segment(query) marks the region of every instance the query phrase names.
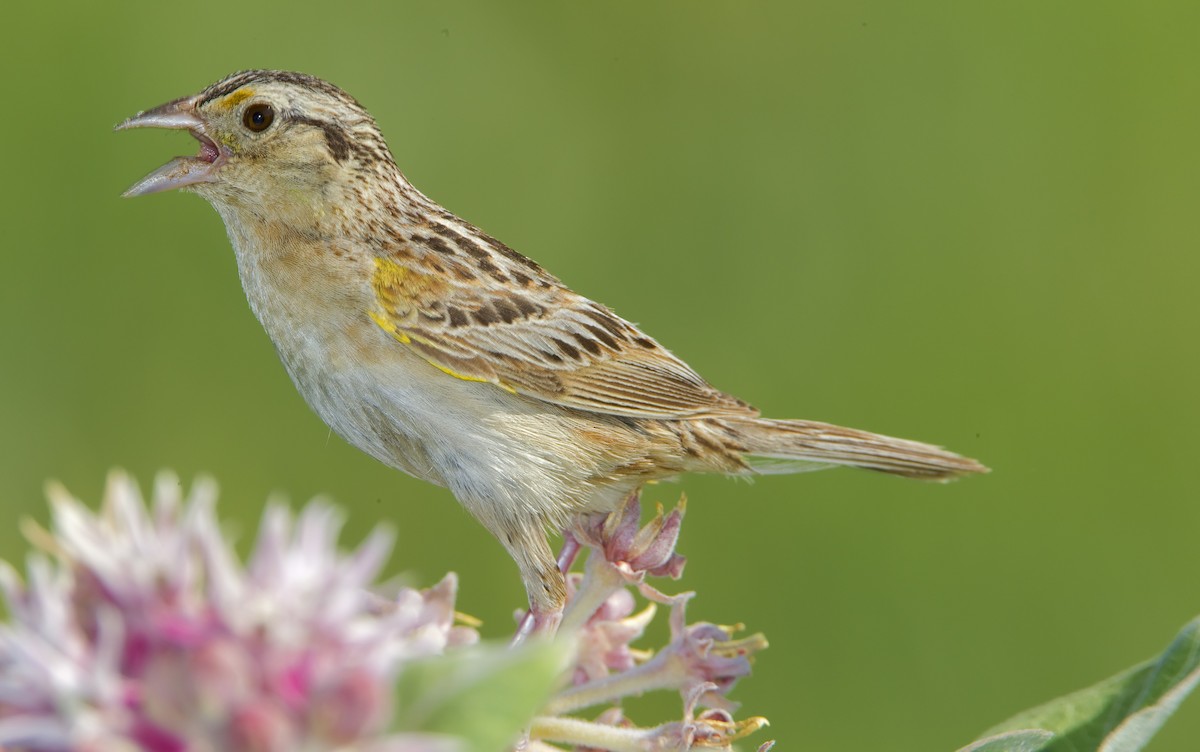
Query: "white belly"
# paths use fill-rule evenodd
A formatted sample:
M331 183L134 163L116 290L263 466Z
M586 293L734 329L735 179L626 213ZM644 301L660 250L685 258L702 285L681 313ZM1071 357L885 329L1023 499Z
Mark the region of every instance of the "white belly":
M341 438L382 462L428 482L448 487L471 512L485 521L531 516L558 526L571 511L614 507L638 483L613 484L602 482L622 460L608 450L621 445L590 447L581 442L580 434L596 435L596 429L610 421L511 394L492 384L459 380L437 369L368 321L362 335L377 338L382 357L363 359L341 346L345 343L321 343L310 337L280 336L292 340L286 345L276 342L289 375L312 408Z

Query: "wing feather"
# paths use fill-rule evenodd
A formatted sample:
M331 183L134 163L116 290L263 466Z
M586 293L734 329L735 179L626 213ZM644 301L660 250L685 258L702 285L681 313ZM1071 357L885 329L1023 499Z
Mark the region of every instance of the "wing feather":
M712 387L690 367L632 324L600 305L569 290L548 274L534 275L535 266L525 259L519 275L530 282L516 289L511 285L482 284L432 272L417 262L407 262L393 258L379 259L373 284L380 307L371 316L400 343L411 348L435 366L458 378L496 383L500 387L555 404L598 413L641 418L678 418L702 415L758 415L751 406ZM493 257L488 269L502 275L502 258Z

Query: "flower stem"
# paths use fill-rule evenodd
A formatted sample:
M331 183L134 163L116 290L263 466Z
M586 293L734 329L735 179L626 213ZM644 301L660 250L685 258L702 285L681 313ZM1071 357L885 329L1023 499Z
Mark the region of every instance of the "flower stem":
M649 749L650 731L638 728L627 728L600 724L576 718L540 716L534 718L530 730L530 738L547 740L579 747L596 748L613 752L645 752Z
M570 713L580 709L613 701L620 698L639 695L656 690L682 687L687 678L686 671L682 670L676 657L670 654L660 654L648 662L620 673L608 676L565 689L551 699L545 709L547 713L556 714Z
M625 585L625 580L621 573L605 559L603 552L598 549L593 549L586 560L584 576L576 592L568 605L559 628L561 633L569 633L582 628L611 595Z

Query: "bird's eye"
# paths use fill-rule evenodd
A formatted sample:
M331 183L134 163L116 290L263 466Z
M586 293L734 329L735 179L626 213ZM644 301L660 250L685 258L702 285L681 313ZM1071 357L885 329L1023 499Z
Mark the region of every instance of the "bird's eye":
M248 130L255 132L261 132L267 129L273 122L275 115L273 108L269 104L259 103L247 107L243 115L243 123Z

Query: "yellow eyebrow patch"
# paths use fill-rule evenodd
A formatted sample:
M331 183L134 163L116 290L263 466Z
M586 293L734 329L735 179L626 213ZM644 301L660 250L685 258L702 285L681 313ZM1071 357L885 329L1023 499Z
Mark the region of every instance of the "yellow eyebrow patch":
M256 93L254 89L247 87L243 87L226 96L221 103L225 109L231 109L242 102L251 97Z

